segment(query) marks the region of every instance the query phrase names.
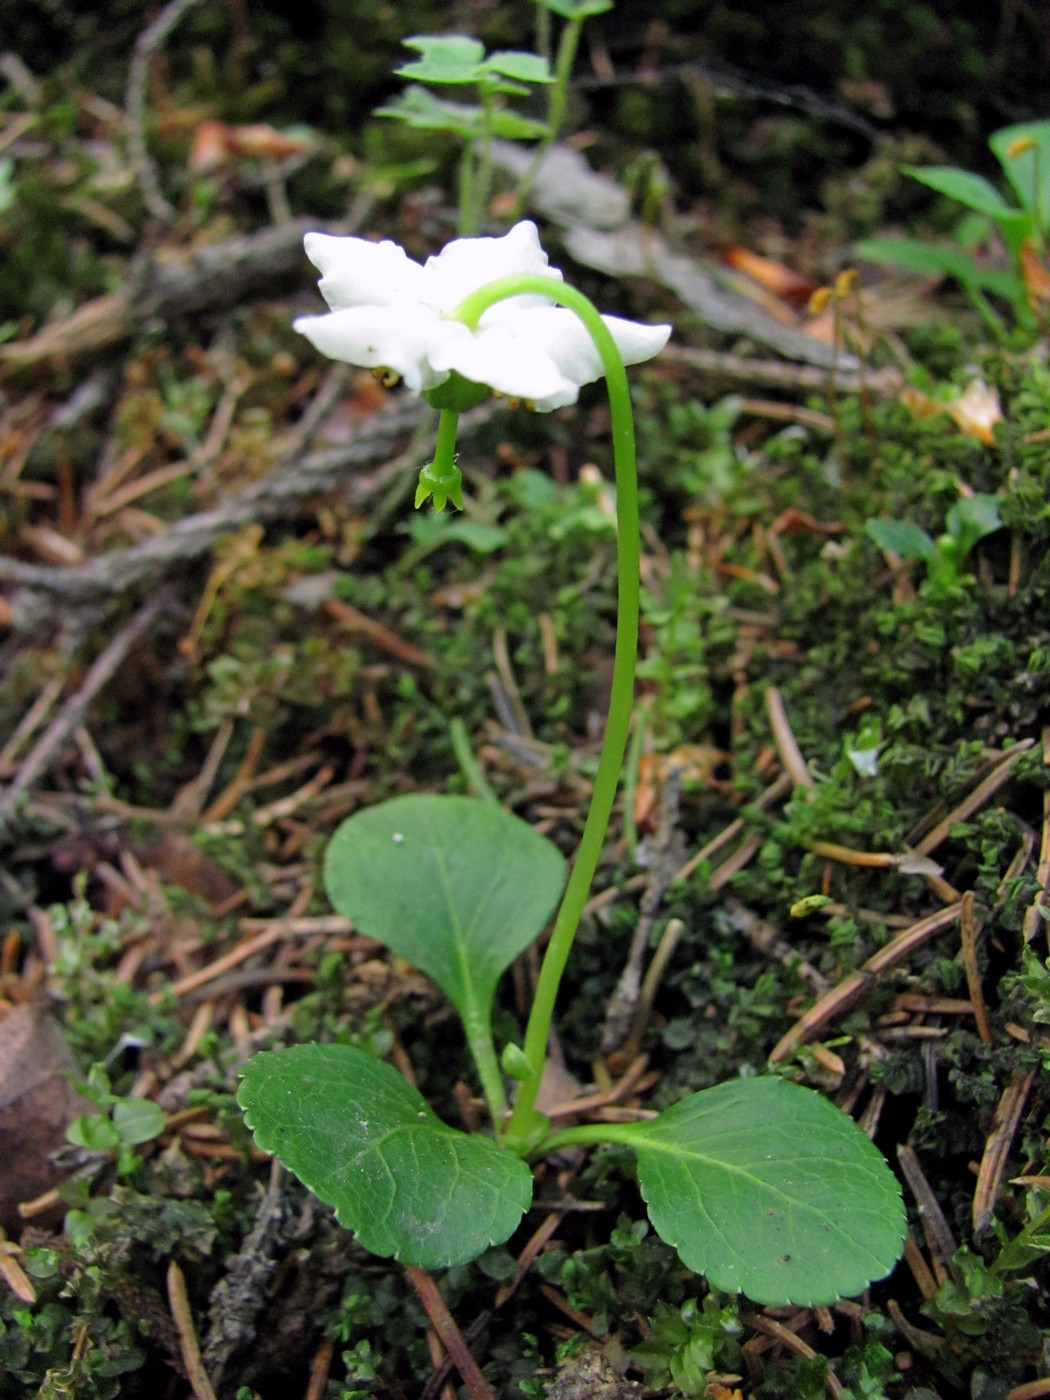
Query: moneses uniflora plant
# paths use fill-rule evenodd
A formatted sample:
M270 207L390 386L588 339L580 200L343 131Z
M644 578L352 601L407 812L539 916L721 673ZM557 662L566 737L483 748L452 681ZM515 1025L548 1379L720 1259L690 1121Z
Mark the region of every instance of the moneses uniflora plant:
M604 317L548 263L532 223L522 221L503 238L462 238L419 266L395 244L308 234L306 244L331 311L295 322L322 352L354 364L393 370L440 411L435 460L421 474L417 502L461 503L461 482L454 458L458 414L495 390L530 401L542 410L575 403L580 386L604 375L611 407L618 517L618 627L608 721L585 829L567 881L560 850L517 817L482 799L411 794L356 813L339 826L326 852L325 879L332 904L360 930L425 971L440 985L460 1015L491 1119L491 1134L468 1134L443 1123L397 1069L359 1049L340 1044L312 1044L260 1053L245 1066L239 1098L259 1147L276 1154L374 1253L426 1268L464 1263L511 1236L531 1203L531 1163L569 1145L619 1143L636 1152L639 1182L654 1227L691 1268L725 1291L743 1291L759 1303L815 1305L856 1293L890 1269L900 1253L904 1227L901 1197L887 1163L851 1119L819 1094L775 1077L739 1079L690 1096L647 1122L584 1124L558 1130L535 1108L558 988L599 858L616 791L631 716L639 606L639 523L633 422L624 363L649 359L665 345L670 329ZM490 1022L497 983L510 964L543 930L557 907L524 1037L497 1050Z

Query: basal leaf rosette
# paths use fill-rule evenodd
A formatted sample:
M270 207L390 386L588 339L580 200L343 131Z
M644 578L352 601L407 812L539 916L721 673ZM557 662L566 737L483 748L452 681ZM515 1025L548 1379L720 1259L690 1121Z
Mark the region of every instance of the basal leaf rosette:
M294 324L324 355L364 367L389 369L401 376L414 393L430 393L454 376L528 402L543 412L576 402L580 387L603 376L602 362L590 336L575 314L538 294L513 295L484 311L476 328L468 327L453 314L468 295L507 277L538 275L561 283L563 273L550 266L532 221L521 221L502 237L457 238L421 265L394 242L308 233L305 238L306 253L322 273L319 286L331 310L326 315L298 317ZM625 364L639 363L656 355L668 339L671 327L647 325L611 316L603 317Z

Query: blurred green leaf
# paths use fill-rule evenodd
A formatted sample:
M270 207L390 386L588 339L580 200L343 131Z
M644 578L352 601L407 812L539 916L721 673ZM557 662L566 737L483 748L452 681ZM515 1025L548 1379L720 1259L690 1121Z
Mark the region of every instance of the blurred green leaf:
M865 527L867 535L882 549L887 550L904 558L931 560L936 554L936 543L926 531L914 523L886 518L868 519Z

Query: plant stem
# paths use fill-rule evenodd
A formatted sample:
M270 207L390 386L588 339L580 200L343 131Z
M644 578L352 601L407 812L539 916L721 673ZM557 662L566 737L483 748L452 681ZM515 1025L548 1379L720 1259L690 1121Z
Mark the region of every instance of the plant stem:
M530 164L520 179L515 196L513 219L520 218L540 165L560 133L566 109L569 83L582 30L582 19L567 21L560 37L554 73L554 82L549 90L547 133L539 143ZM549 13L544 9L547 16L549 29Z
M535 1105L558 988L604 843L621 770L632 713L639 616L640 538L636 457L632 409L626 372L614 339L593 304L582 293L553 279L527 275L499 280L471 294L458 307L455 316L474 329L486 309L503 299L525 293L538 293L576 313L589 333L602 361L611 412L617 498L617 629L609 710L599 763L583 834L543 960L522 1048L532 1076L521 1082L505 1136L510 1145L536 1138L537 1120Z
M507 1104L502 1073L492 1037L490 1014L472 1005L461 1009L461 1014L468 1045L475 1063L492 1123L498 1126L505 1116Z
M535 1151L536 1156L548 1157L552 1152L573 1146L617 1144L636 1148L640 1141L636 1124L599 1122L580 1125L557 1131L544 1138Z
M475 214L473 232L478 232L483 225L491 192L492 180L492 145L494 132L495 110L493 95L486 84L482 84L479 89L483 113L483 131L477 183L475 191Z
M458 231L461 236L473 236L477 231L474 220L475 157L473 139L467 139L464 144L460 162L458 186Z
M463 776L476 797L496 806L500 805L498 796L488 781L473 752L467 728L460 716L454 716L449 723L449 734L455 756Z
M450 409L441 409L439 413L438 427L432 464L448 473L455 465L459 413Z
M537 53L543 58L550 59L551 23L551 17L549 9L543 0L536 0L536 32L535 45Z

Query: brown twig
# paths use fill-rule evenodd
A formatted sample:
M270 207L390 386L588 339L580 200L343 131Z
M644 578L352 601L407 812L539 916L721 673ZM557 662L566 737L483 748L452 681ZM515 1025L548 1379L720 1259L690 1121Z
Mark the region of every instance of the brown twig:
M1042 912L1050 883L1050 785L1043 792L1043 819L1040 852L1036 876L1038 890L1035 898L1025 915L1023 923L1023 936L1026 943L1032 942L1041 925L1047 926L1047 916ZM1050 726L1046 726L1042 732L1043 765L1050 768Z
M976 942L981 927L972 890L962 894L960 919L961 941L961 959L965 972L969 992L979 1036L984 1044L991 1045L993 1040L986 1004L984 998L977 958Z
M156 168L148 152L146 137L145 97L150 65L154 55L183 16L201 0L171 0L148 27L140 33L136 41L130 66L125 101L128 144L137 181L145 203L153 217L168 223L175 217L175 210L161 192Z
M811 1361L817 1359L818 1353L784 1323L760 1314L750 1313L741 1313L741 1321L745 1324L773 1339L806 1360ZM842 1393L842 1386L829 1367L826 1372L824 1381L826 1389L833 1400L838 1400Z
M413 1265L405 1265L405 1273L416 1292L437 1334L460 1374L471 1400L495 1400L492 1390L470 1352L433 1279L423 1269Z
M322 1339L311 1363L308 1385L304 1395L304 1400L321 1400L326 1393L328 1380L335 1349L335 1338L327 1336Z
M204 1368L188 1298L184 1274L176 1261L172 1259L167 1272L167 1291L171 1312L178 1334L180 1351L190 1385L197 1400L216 1400L215 1392Z
M1004 1400L1039 1400L1045 1396L1050 1395L1050 1377L1044 1377L1012 1388L1007 1394Z
M938 1290L938 1284L917 1243L909 1230L905 1235L904 1246L904 1259L924 1299L934 1298Z
M86 711L90 703L118 669L133 646L171 602L169 595L163 591L146 602L108 644L94 661L77 692L67 700L61 711L30 751L0 799L0 827L13 817L19 800L36 782L66 742L83 723Z
M400 398L361 425L349 443L282 463L263 478L209 510L184 518L163 532L127 549L111 551L81 566L65 568L34 565L0 556L0 581L74 606L104 601L208 551L219 538L255 521L263 523L292 514L300 503L339 486L346 492L351 505L359 505L390 482L404 466L401 458L386 460L395 441L419 427L428 409L416 399ZM33 601L16 597L13 601L13 621L16 628L30 619L18 617ZM385 464L368 479L347 472L347 468L381 462Z
M981 782L914 847L918 855L928 855L947 838L952 825L966 820L984 804L1009 778L1013 764L1032 747L1034 739L1025 739L1003 753L990 774Z
M997 1106L980 1165L972 1206L972 1218L975 1237L979 1239L988 1229L1005 1172L1007 1157L1026 1101L1034 1079L1035 1070L1025 1072L1017 1071L1003 1092Z
M744 831L745 827L745 819L741 817L735 819L691 857L675 873L674 882L685 880L706 860ZM793 784L790 774L782 773L751 805L754 809L761 810L771 805L789 792Z
M905 930L865 962L861 968L820 998L780 1040L769 1058L774 1063L783 1060L801 1044L812 1037L825 1023L840 1013L860 995L875 976L907 958L914 949L959 918L961 903L957 902L926 917Z
M901 1144L896 1151L903 1175L917 1202L935 1273L942 1283L949 1272L957 1283L963 1282L958 1267L953 1261L958 1246L936 1197L923 1171L916 1153L910 1146Z
M815 784L789 724L780 694L776 687L771 686L766 689L764 698L773 736L782 765L791 778L795 786L813 788Z

